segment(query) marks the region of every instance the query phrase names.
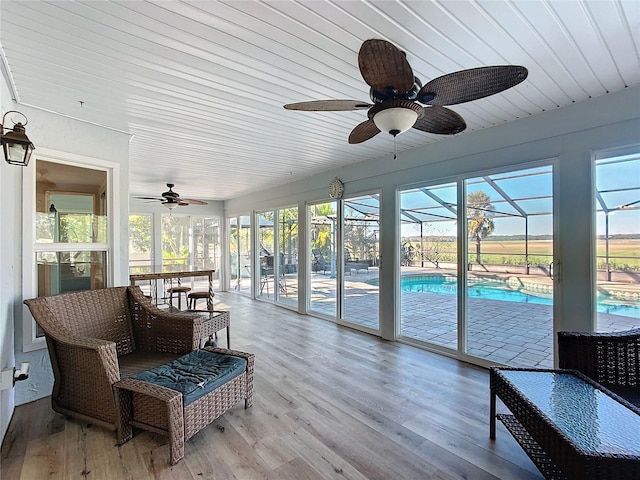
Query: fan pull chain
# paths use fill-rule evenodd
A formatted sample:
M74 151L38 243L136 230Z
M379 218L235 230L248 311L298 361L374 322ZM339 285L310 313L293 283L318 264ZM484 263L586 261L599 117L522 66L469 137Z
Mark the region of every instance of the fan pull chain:
M394 161L397 160L397 150L396 137L394 134L393 139L393 146L394 148L393 153L393 157Z

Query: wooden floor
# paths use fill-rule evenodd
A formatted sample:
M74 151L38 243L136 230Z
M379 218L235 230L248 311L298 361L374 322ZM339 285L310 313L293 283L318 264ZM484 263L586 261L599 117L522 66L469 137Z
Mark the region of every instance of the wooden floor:
M488 371L405 345L389 342L324 321L230 293L216 295L221 304L231 309L231 347L256 353L254 406L246 411L241 403L186 443L184 459L171 468L166 438L150 433L140 433L120 448L115 444L115 433L53 413L48 398L17 407L1 450L1 480L34 479L271 479L275 480L334 479L514 479L521 480L542 478L512 437L499 423L496 442L489 441L489 396Z

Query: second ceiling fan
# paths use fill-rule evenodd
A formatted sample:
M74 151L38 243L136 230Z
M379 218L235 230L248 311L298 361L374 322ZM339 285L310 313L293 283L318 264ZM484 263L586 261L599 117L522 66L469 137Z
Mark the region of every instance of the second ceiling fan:
M197 205L207 205L207 202L199 200L181 198L177 192L173 191L174 183L167 183L168 191L162 193L160 197L134 197L136 198L146 200L157 200L161 202L164 206L172 210L178 206Z
M370 98L374 104L353 100L320 100L288 104L283 107L289 110L316 111L340 111L367 110L368 119L355 127L349 136L349 144L361 143L384 131L395 136L411 128L434 134L453 135L467 128L464 120L459 114L444 106L468 102L501 92L522 82L527 78L528 71L525 67L511 65L482 67L459 71L436 78L422 86L421 81L415 76L403 52L390 42L379 39L370 39L363 42L358 55L358 65L364 80L370 87Z

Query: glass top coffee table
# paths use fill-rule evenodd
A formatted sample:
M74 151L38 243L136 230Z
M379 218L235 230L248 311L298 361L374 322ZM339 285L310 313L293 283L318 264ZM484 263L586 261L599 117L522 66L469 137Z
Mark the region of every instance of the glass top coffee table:
M490 374L491 404L490 437L495 440L496 418L500 419L547 479L640 479L640 410L578 372L569 370L540 370L500 368L492 367ZM512 413L496 415L496 395Z

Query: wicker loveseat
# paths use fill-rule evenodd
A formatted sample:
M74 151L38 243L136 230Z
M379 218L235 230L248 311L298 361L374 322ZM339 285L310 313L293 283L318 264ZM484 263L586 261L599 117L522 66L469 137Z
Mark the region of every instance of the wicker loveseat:
M559 367L563 369L574 369L579 371L636 406L640 408L640 329L609 333L558 332Z
M117 411L113 388L113 384L136 373L162 365L198 348L202 334L201 317L168 313L153 306L138 287L113 287L24 300L34 318L45 334L54 375L54 385L51 397L52 407L57 412L114 430L118 427Z

